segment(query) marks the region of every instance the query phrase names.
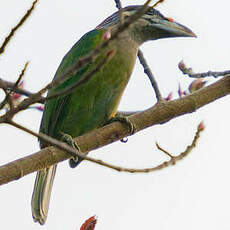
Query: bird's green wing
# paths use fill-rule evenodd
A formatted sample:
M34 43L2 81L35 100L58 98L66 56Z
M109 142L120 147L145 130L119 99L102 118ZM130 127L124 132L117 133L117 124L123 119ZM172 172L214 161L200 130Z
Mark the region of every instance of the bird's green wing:
M56 73L54 78L60 77L65 70L69 67L76 63L80 58L87 55L101 43L103 35L105 31L103 30L99 30L95 29L85 34L70 50L65 56L62 61ZM47 134L51 136L56 137L54 133L54 129L59 118L61 111L71 95L70 93L69 95L54 99L48 100L45 104L42 121L41 123L40 132ZM83 75L89 68L90 64L88 64L79 71L73 76L57 87L53 89L49 90L48 95L55 93L71 85L75 81L79 80Z

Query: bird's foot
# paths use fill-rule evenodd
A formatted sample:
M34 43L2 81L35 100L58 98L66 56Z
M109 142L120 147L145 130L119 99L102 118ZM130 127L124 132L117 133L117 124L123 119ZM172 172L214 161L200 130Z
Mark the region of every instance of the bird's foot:
M114 118L113 116L112 120L111 118L108 123L110 123L118 121L122 123L123 123L129 127L131 135L133 135L135 132L135 127L133 123L132 123L128 117L129 116L125 116L121 114L116 114Z
M81 152L80 148L77 143L78 142L74 141L71 135L65 133L61 133L62 137L62 141L66 142L67 144L76 149L80 152ZM74 156L69 160L69 164L71 168L74 168L80 164L83 159L73 154L70 155Z

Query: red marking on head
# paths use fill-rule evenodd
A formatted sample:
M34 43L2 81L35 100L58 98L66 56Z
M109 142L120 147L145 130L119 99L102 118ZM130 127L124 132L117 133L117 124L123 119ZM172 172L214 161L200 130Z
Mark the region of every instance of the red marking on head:
M104 33L103 37L105 40L109 40L111 38L111 34L109 30L108 30Z
M167 18L170 22L174 22L174 19L170 17Z

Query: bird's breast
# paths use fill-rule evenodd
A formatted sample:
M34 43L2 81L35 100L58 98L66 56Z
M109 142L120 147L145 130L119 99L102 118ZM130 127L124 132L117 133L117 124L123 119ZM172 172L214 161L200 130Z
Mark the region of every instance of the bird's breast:
M118 44L114 44L109 47L95 59L95 62L90 65L88 72L92 71L104 57L109 52L113 51L113 54L100 70L95 73L87 82L76 88L74 92L69 97L62 111L62 119L56 123L56 128L57 126L56 132L62 132L67 133L73 136L78 136L103 125L116 114L119 103L126 86L128 82L134 66L136 58L136 50L121 48Z

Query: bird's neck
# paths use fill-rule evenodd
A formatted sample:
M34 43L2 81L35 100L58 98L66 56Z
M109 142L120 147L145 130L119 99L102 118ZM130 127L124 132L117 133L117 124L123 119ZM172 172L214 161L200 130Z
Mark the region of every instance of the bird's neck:
M137 51L139 47L141 44L139 40L135 34L128 29L118 35L117 42L121 48L127 50L131 50L132 52ZM112 35L116 30L117 28L115 27L111 27L113 28L110 28Z

